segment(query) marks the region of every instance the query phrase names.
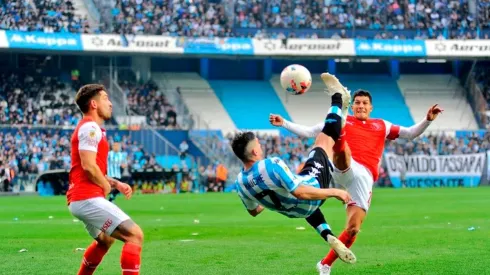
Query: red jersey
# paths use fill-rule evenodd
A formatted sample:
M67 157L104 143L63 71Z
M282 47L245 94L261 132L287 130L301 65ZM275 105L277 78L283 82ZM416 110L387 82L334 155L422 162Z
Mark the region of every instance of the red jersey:
M375 182L379 176L379 170L386 139L393 140L399 136L400 126L394 125L382 119L369 119L365 121L359 120L353 116L348 115L344 129L346 134L345 139L351 151L352 157L355 161L367 168L372 175Z
M67 194L67 198L68 204L75 201L84 200L97 197L105 197L103 188L90 181L82 167L79 152L81 150L96 152L96 163L105 176L107 172L107 163L109 148L109 144L106 137L106 133L91 117L84 117L78 124L71 138L71 168L69 176L69 188Z

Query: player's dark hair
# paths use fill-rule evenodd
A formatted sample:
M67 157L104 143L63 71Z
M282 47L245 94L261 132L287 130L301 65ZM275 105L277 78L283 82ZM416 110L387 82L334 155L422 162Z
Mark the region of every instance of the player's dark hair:
M248 132L243 132L236 134L231 143L232 149L234 153L239 159L243 161L247 161L246 153L245 151L248 144L256 138L255 134L253 132L247 131Z
M352 97L354 102L356 97L363 96L368 97L371 104L372 104L372 97L369 91L361 89L360 89L356 91L355 91Z
M105 85L97 84L89 84L82 86L77 93L75 97L75 101L78 107L81 111L81 112L85 114L89 111L89 104L92 99L97 96L98 96L101 91L105 91L106 90L104 86Z

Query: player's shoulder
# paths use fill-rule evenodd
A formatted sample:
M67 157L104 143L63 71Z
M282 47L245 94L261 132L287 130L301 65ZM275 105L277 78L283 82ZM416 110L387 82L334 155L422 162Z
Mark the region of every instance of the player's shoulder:
M277 157L270 157L272 158L264 159L269 161L269 166L277 172L280 171L285 171L289 172L290 170L285 162L281 158Z
M79 126L78 133L78 135L77 135L79 139L89 139L100 140L102 137L102 131L99 125L93 121L87 121Z
M281 158L277 157L270 157L263 160L262 161L266 163L264 163L266 167L274 168L276 167L285 165L284 161Z
M94 131L101 132L101 128L96 122L89 120L86 121L81 121L79 124L79 131L86 132Z
M265 161L267 163L275 164L279 164L283 162L283 160L281 158L277 157L271 157L267 158L261 161Z

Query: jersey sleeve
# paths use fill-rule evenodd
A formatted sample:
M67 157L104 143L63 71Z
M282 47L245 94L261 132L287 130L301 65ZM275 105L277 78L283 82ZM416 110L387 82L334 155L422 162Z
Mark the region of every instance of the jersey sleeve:
M240 198L243 204L247 210L255 210L259 205L258 203L244 196L242 193L238 192Z
M385 125L385 135L386 139L390 140L394 140L400 136L400 126L398 125L392 124L391 122L384 120L383 121Z
M284 120L284 123L282 127L295 134L301 137L315 137L322 131L324 124L325 123L319 123L313 126L308 126L297 124L287 120Z
M274 173L279 180L281 184L285 189L291 193L295 190L297 189L301 182L299 178L290 171L290 170L284 162L284 161L278 158L272 158L273 168Z
M99 126L94 122L87 122L80 127L78 131L78 142L79 140L78 150L84 150L88 151L97 152L98 145L102 138L102 132Z
M425 119L423 119L423 120L416 124L411 126L412 127L405 127L391 124L390 122L384 121L386 126L386 137L391 140L393 140L397 138L412 139L413 139L419 136L430 126L431 122Z

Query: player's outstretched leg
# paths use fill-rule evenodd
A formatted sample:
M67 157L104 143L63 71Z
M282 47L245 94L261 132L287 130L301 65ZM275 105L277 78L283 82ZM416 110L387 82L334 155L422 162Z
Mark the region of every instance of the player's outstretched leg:
M332 158L332 148L335 143L340 137L342 120L342 113L341 111L343 102L341 93L336 93L332 95L331 108L330 108L326 118L324 127L321 132L317 137L315 141L314 148L318 147L323 149L327 154L329 158ZM344 261L348 263L355 263L356 259L355 255L339 240L333 235L320 210L317 210L314 214L307 218L308 223L317 230L322 237L327 241L332 249ZM330 266L321 264L321 262L317 264L317 268L321 274L330 274ZM328 170L328 167L323 168Z
M319 147L323 149L326 153L329 159L333 159L333 153L332 149L334 146L336 141L340 138L341 130L342 115L341 111L342 107L342 95L339 93L335 93L337 94L332 95L331 106L325 119L325 123L321 133L317 135L313 148Z
M341 93L342 97L342 116L343 120L342 127L342 131L340 135L332 149L333 151L333 155L332 159L334 164L337 169L343 172L347 172L351 167L351 152L345 140L345 135L343 128L345 125L351 98L350 93L340 82L336 77L325 72L321 77L326 87L326 92L329 94ZM355 205L349 205L347 208L347 216L348 216L346 229L339 235L339 240L343 242L346 247L350 248L356 239L357 234L364 219L366 214L365 210ZM327 256L322 260L321 265L330 267L339 255L332 249Z
M342 129L344 128L348 114L348 111L350 104L351 97L350 92L347 88L345 88L335 76L328 73L323 73L321 77L326 87L325 92L330 95L333 95L337 93L341 94L342 98ZM334 164L336 168L342 171L348 170L350 168L351 156L351 152L345 141L345 133L342 131L340 135L333 148L334 153L332 159Z
M306 218L307 222L314 228L330 246L337 254L339 258L345 262L352 264L356 262L356 258L352 251L351 251L340 241L335 237L325 219L320 209L317 209L313 214Z
M96 239L85 251L81 265L77 275L89 275L93 274L107 252L112 245L114 243L115 239L102 233L101 232Z
M135 223L131 220L126 220L118 226L111 236L124 242L120 260L123 275L139 275L140 270L141 258L142 247L143 241L143 233L140 227Z
M335 76L328 73L322 73L321 77L326 87L325 92L331 96L339 92L342 96L342 115L343 119L342 124L342 128L345 126L351 99L350 91L342 85L338 79Z

